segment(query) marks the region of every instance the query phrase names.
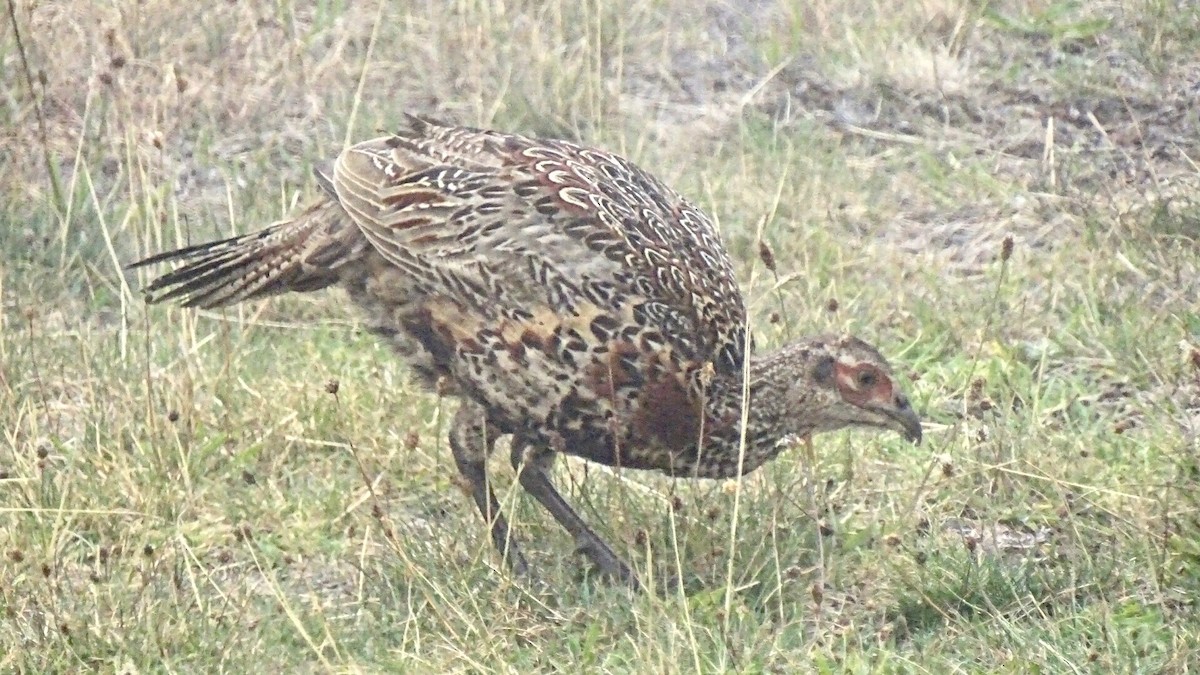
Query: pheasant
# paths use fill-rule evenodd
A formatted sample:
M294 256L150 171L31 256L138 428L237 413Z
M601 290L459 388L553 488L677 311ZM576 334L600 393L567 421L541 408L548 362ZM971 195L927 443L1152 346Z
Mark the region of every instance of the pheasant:
M324 195L300 214L255 233L161 253L130 264L184 263L147 284L147 302L174 300L187 307L214 308L286 292L341 287L363 312L367 329L393 347L425 388L460 399L448 436L454 460L502 558L518 575L531 573L486 476L486 462L500 436L511 435L510 458L521 486L552 514L601 573L637 588L638 579L624 560L575 513L551 482L549 470L556 455L565 453L613 467L658 470L675 477L732 478L753 470L779 454L791 439L852 426L892 429L917 444L922 436L921 422L878 349L853 336L815 336L764 354L750 355L746 311L731 262L711 218L661 181L619 155L567 142L446 124L408 115L403 130L346 148L329 167L314 172Z

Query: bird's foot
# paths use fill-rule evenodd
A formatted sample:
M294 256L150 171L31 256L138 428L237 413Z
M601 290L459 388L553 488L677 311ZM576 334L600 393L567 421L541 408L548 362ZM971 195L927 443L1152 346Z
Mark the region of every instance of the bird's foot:
M640 590L641 584L632 569L599 538L587 536L576 539L576 551L590 559L600 574L616 581L634 591Z
M507 545L507 549L498 547L502 555L504 562L515 576L523 578L531 578L535 577L526 559L515 542L510 541Z

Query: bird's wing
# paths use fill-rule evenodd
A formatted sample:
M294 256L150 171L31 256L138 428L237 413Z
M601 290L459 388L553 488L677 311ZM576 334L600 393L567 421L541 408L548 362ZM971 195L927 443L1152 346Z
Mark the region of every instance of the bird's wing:
M714 360L719 370L741 368L744 348L745 306L730 261L714 225L704 213L659 180L617 155L561 141L548 141L410 118L407 130L353 146L337 157L330 180L341 204L383 256L403 268L443 263L465 277L491 269L511 286L513 269L528 270L526 277L552 289L554 279L585 284L589 292L602 296L609 283L637 297L614 299L637 304L646 324L657 324L691 356ZM486 293L505 281L482 279L475 287Z

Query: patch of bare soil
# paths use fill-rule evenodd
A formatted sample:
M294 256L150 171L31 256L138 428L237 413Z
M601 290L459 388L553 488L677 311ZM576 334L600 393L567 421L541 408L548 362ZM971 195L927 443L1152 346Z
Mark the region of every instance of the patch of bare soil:
M1192 58L1147 66L1147 57L1136 55L1138 36L1117 16L1109 29L1087 38L1053 39L1047 36L1013 34L975 16L971 27L936 3L926 3L927 19L909 42L870 47L857 60L830 58L819 41L798 45L780 64L766 63L752 45L764 43L787 17L771 3L731 3L708 13L710 32L720 36L720 58L689 52L673 55L669 72L673 81L687 84L682 102L728 110L727 120L745 112L738 104L765 115L784 128L797 123L820 123L843 136L849 154L885 157L911 149L941 157L949 166L983 162L993 176L1020 189L1009 201L965 199L955 208L929 200L929 186L898 183L897 214L873 233L901 252L932 252L951 274L968 274L993 261L1000 241L1011 234L1019 245L1041 250L1078 239L1082 219L1099 214L1123 213L1193 194L1200 186L1196 160L1200 153L1200 66Z

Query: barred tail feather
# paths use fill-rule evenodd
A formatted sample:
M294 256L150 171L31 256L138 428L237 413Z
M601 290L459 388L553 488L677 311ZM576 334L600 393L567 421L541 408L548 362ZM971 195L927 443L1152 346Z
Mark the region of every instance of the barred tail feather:
M131 269L167 262L183 262L182 266L156 278L143 289L149 304L178 299L184 307L214 308L291 291L302 292L320 289L338 282L342 265L362 253L362 236L336 202L326 201L312 207L293 220L279 222L255 233L197 245L158 254L127 265Z

